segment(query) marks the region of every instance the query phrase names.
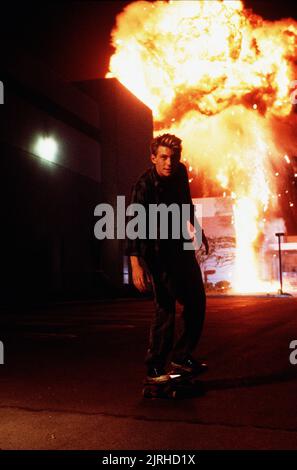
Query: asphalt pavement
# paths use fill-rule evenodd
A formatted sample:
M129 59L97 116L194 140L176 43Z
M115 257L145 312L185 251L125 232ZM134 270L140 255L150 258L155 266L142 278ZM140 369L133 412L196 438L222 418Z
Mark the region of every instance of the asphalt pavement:
M0 339L3 344L4 364L0 366L0 449L105 449L116 450L233 449L297 449L297 365L290 364L290 343L297 338L297 297L208 297L206 322L202 338L195 354L199 358L206 358L209 364L209 371L201 377L205 391L205 395L175 400L150 400L142 397L142 383L145 372L144 363L150 320L153 313L153 302L146 299L121 299L108 302L93 301L60 303L30 307L6 308L2 310L0 322ZM178 308L177 331L182 321L180 308Z

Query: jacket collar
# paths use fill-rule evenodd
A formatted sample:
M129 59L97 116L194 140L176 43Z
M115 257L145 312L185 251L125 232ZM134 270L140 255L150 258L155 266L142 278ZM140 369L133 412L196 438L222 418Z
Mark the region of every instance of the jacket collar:
M151 168L151 173L153 182L155 186L159 186L162 182L162 180L160 176L158 174L156 170L155 166L154 164Z

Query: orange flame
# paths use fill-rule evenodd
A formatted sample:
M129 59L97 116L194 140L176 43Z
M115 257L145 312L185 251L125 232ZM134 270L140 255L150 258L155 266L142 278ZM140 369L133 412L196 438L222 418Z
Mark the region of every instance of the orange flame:
M112 35L115 52L110 61L110 71L106 77L115 77L153 110L155 131L173 132L183 139L183 153L187 161L194 169L203 168L213 180L232 193L237 243L237 252L233 286L238 291L254 291L264 288L259 281L254 246L261 229L260 223L271 202L274 189L271 164L272 159L284 159L288 163L289 158L283 145L275 137L273 128L275 120L289 117L292 110L290 83L294 80L295 60L297 49L297 23L290 19L273 22L265 21L244 8L242 1L199 0L185 1L137 1L127 6L117 19L117 26Z

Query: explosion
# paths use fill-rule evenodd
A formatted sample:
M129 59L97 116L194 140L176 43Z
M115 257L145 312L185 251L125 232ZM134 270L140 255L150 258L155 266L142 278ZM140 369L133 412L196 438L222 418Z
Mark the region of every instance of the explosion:
M266 21L244 8L242 1L204 0L174 1L139 1L129 4L117 18L117 25L112 34L112 41L116 51L110 61L110 71L106 77L115 77L141 100L152 109L155 133L166 132L174 133L183 139L183 151L187 164L197 171L206 173L209 179L216 182L233 198L236 239L236 260L232 287L239 292L254 292L268 289L259 280L256 246L268 213L275 211L275 165L296 147L293 136L289 136L292 123L296 118L292 110L292 83L296 77L297 24L292 18L275 22Z

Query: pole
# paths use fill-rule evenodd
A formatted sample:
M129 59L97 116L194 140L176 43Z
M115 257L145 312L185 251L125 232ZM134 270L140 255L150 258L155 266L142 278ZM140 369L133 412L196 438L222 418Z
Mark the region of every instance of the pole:
M275 237L276 235L278 238L278 243L279 261L279 269L280 287L280 294L283 294L283 289L282 272L282 267L281 250L281 236L284 236L284 233L275 233Z

